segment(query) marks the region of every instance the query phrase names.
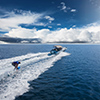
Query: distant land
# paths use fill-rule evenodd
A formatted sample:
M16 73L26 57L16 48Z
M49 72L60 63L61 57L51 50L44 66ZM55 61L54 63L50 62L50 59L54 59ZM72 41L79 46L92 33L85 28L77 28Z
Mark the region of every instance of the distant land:
M18 38L6 37L0 37L0 41L1 45L3 43L41 43L41 39L36 38L32 39L28 39L30 38L26 39Z
M5 37L0 37L0 44L4 44L15 43L23 43L27 44L28 43L32 44L37 43L43 43L42 40L43 39L35 38L19 38ZM54 42L46 42L49 43L89 43L86 41L75 41L69 42L71 41L58 41L60 42L56 41Z

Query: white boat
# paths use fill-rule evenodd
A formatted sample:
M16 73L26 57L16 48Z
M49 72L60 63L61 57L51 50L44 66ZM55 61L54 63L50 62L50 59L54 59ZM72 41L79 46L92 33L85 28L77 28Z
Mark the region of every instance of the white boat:
M50 51L49 55L56 54L60 54L58 53L63 52L68 48L64 47L63 47L59 45L55 45L53 49Z

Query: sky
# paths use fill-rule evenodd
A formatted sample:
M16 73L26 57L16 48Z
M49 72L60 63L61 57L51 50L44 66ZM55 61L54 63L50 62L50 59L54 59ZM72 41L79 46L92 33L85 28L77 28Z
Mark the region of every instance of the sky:
M0 0L0 36L4 35L6 36L20 38L38 38L42 39L42 42L52 42L67 41L71 42L76 41L85 41L93 43L100 43L100 0Z

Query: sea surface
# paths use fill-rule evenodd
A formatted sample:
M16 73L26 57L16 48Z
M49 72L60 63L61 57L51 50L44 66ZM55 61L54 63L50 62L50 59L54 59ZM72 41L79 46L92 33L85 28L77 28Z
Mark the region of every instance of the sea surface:
M57 55L48 55L49 51L53 48L53 45L60 45L58 44L0 44L0 100L100 100L100 45L86 44L59 44L65 47L67 47L67 50ZM15 68L10 64L14 61L19 61L22 63L18 66L22 67L17 71L13 69Z

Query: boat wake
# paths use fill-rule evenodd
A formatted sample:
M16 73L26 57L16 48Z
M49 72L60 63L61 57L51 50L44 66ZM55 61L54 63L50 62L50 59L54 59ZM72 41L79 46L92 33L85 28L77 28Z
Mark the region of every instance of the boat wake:
M45 53L34 53L36 54L32 53L28 54L15 57L7 59L0 60L0 66L1 64L0 71L0 100L14 100L16 96L17 96L21 95L29 90L29 81L36 79L43 73L51 67L52 67L55 62L65 56L69 55L69 53L63 52L62 52L58 55L56 55L48 56L48 52L43 52ZM20 64L21 69L17 71L14 71L14 67L10 64L14 61L18 61L17 60L21 62L21 66Z

